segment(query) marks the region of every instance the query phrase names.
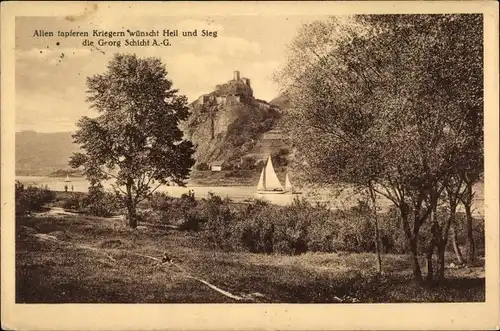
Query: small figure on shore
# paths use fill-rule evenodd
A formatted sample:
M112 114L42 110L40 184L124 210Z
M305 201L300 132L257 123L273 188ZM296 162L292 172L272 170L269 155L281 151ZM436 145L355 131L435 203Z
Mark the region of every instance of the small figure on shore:
M64 186L65 192L68 192L68 186L66 185Z
M168 252L165 252L162 258L162 263L171 263L173 262L171 257L166 253Z
M71 187L72 192L74 192L74 186L72 184Z

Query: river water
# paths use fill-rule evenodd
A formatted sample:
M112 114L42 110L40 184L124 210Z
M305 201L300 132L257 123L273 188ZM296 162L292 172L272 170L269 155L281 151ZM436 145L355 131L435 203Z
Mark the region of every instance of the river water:
M285 205L292 203L294 198L299 197L304 198L311 202L320 202L325 203L333 207L343 207L353 205L357 203L357 197L350 192L344 192L341 198L334 196L334 193L326 190L321 191L304 189L300 194L257 194L255 186L194 186L189 184L185 187L171 186L162 186L156 191L168 193L171 197L179 197L183 194L187 194L190 191L194 192L196 198L207 198L211 192L223 198L228 198L236 202L242 202L254 199L261 199L266 200L274 204ZM81 192L88 192L89 182L84 178L79 177L71 178L71 182L66 182L64 177L19 176L18 176L15 179L26 185L46 186L50 189L56 191L64 191L67 184L68 191ZM107 181L102 183L105 189L111 189L113 181Z
M343 190L341 193L324 189L322 190L302 189L302 194L257 194L255 186L227 186L221 187L199 186L192 186L188 184L186 187L170 186L162 186L156 191L168 193L171 197L179 197L183 194L187 194L190 191L194 192L196 198L204 198L208 197L209 193L213 193L223 198L228 198L236 202L242 202L254 199L262 199L278 205L287 205L293 202L293 198L300 197L314 203L319 202L327 204L330 208L347 208L356 205L360 197L351 190ZM85 178L77 177L71 178L71 182L65 182L65 178L61 177L21 176L16 176L16 180L26 185L30 184L38 186L46 186L50 189L56 191L64 191L67 184L68 191L83 192L88 192L89 183ZM484 208L483 189L483 185L481 182L476 188L476 197L474 205L475 210L474 214L478 216L483 215ZM378 197L378 204L383 210L390 206L391 202L384 198ZM104 188L111 189L112 180L103 183Z
M194 192L196 198L204 198L208 197L209 193L213 193L223 198L229 198L236 202L240 202L258 198L265 198L276 204L285 205L292 202L293 197L298 195L284 194L256 195L256 187L248 186L233 186L221 187L199 186L193 186L187 185L186 187L170 186L162 186L156 190L159 192L164 192L174 197L179 197L183 194L186 194L190 191ZM38 186L46 186L50 189L56 191L64 191L67 184L68 191L81 192L88 192L89 182L84 178L70 178L71 182L65 182L65 178L53 177L23 176L16 176L16 180L26 185L30 184ZM112 180L103 183L104 189L111 189Z

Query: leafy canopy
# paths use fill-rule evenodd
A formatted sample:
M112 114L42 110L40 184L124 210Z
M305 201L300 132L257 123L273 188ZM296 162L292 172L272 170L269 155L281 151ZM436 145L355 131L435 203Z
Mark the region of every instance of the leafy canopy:
M482 22L480 15L362 15L345 18L332 17L328 20L305 25L290 47L290 57L285 67L278 76L293 105L287 114L288 127L294 141L308 165L304 174L312 180L322 180L326 185L345 181L360 186L372 181L391 185L395 183L404 184L404 189L419 190L424 185L432 185L460 167L468 169L481 167L482 143ZM396 194L389 190L392 199L402 198Z
M87 101L100 115L94 118L82 117L77 124L78 130L73 136L75 143L80 144L83 152L74 154L70 160L70 165L75 168L83 165L86 176L93 186L103 180L115 179L115 189L126 197L128 202L137 202L145 198L160 185L173 183L183 185L194 162L191 156L194 152L192 142L183 139L183 134L178 125L189 116L186 97L177 94L177 90L172 88L172 83L167 77L167 70L158 58L149 58L141 59L133 55L116 54L108 65L105 73L92 76L87 79L88 94ZM127 189L125 193L123 186ZM157 185L152 189L153 184Z
M420 278L416 247L420 228L438 204L438 200L457 177L476 179L482 174L483 134L482 15L362 15L345 18L334 18L305 25L290 47L289 61L279 76L292 106L288 113L288 127L295 145L302 155L307 166L299 167L305 178L328 185L346 183L360 188L371 187L391 201L400 211L403 227L414 255L415 277ZM450 220L442 225L433 220L442 238L447 238ZM442 240L442 248L447 240Z

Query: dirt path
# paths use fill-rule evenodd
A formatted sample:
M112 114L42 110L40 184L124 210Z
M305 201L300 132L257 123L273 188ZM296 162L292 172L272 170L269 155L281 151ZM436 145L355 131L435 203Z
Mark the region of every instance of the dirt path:
M60 207L50 207L50 209L49 210L33 214L37 217L53 216L68 215L79 215L76 213L67 211Z

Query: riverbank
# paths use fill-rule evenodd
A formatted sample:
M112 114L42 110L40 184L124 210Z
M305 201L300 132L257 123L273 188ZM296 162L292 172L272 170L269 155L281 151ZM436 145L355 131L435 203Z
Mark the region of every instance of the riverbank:
M213 171L208 170L204 171L193 170L188 181L188 186L215 186L219 187L234 186L249 186L256 187L259 179L260 172L255 170L235 170ZM38 175L30 175L24 173L16 174L16 177L26 180L31 178L40 180L46 178L52 180L58 180L56 179L64 180L66 177L66 172L55 172L46 176ZM70 180L78 182L86 179L78 173L80 172L74 172L69 174ZM286 173L277 171L278 178L284 183Z
M212 193L224 198L228 198L235 202L244 202L256 199L263 199L277 205L288 205L296 198L305 199L312 203L323 203L332 208L344 208L356 205L359 197L354 191L344 188L341 192L334 191L335 187L329 187L333 190L325 189L311 189L305 188L301 189L302 194L294 195L284 194L264 195L256 193L257 174L250 171L223 171L219 172L203 171L193 171L191 179L186 187L172 186L162 186L156 191L166 193L173 197L180 197L191 192L195 194L196 199L207 198ZM33 185L41 187L47 186L50 190L62 192L66 190L70 192L88 192L89 184L85 178L71 178L71 182L65 182L65 178L55 178L39 176L16 176L16 180L26 185ZM480 182L475 185L475 191L473 215L477 217L484 217L484 183ZM378 195L378 205L381 210L386 210L392 206L392 202ZM103 182L104 188L110 191L112 182ZM277 176L284 183L285 172L278 172ZM462 211L461 204L457 210ZM343 187L339 185L338 189ZM207 185L200 184L207 183Z
M256 187L260 176L260 172L256 170L243 170L207 171L195 171L192 172L188 183L192 186L249 186ZM277 175L281 182L284 183L286 173L277 171Z

